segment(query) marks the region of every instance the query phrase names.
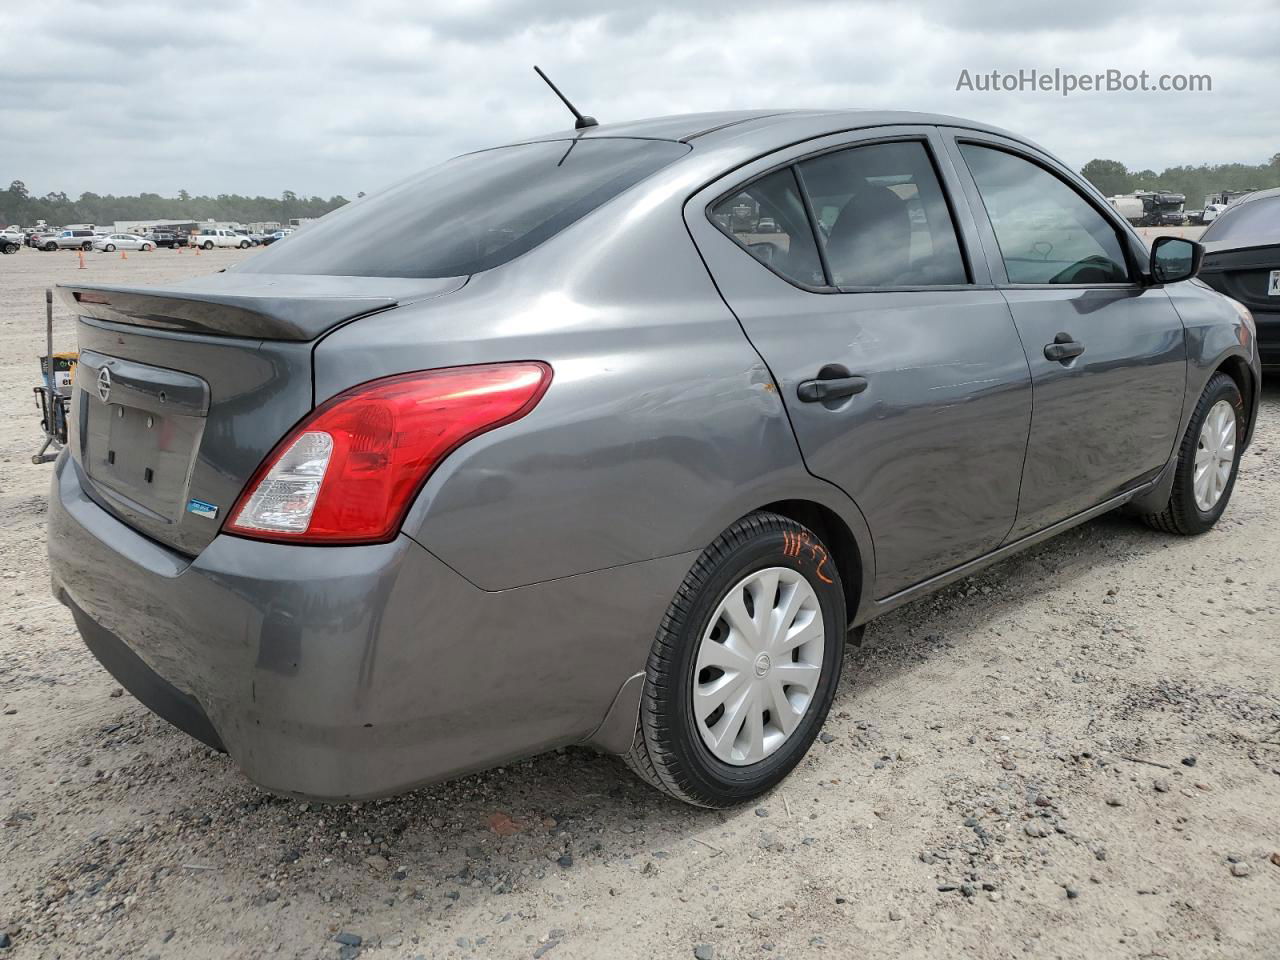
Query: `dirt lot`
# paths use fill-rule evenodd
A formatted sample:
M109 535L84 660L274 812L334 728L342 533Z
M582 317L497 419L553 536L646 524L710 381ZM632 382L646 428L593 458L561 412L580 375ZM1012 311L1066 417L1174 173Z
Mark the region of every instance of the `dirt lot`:
M848 649L842 686L821 744L780 789L757 805L727 813L692 810L658 796L612 759L571 749L393 800L329 807L268 796L244 780L230 763L151 716L98 667L49 593L43 536L48 467L29 463L38 435L30 391L43 345L43 287L79 278L148 283L220 268L243 253L91 255L83 273L74 254L25 252L0 262L0 724L0 941L13 957L505 957L591 958L956 957L1258 958L1280 956L1280 389L1271 387L1229 511L1210 535L1174 540L1113 516L1101 519L871 625L865 647ZM58 345L73 347L72 320L60 310Z

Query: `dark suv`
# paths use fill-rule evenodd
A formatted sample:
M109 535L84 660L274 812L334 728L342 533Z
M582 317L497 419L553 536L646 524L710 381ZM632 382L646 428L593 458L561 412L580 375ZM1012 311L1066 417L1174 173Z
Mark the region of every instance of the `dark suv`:
M152 232L145 237L157 247L162 247L175 248L187 246L187 239L185 235L172 232Z

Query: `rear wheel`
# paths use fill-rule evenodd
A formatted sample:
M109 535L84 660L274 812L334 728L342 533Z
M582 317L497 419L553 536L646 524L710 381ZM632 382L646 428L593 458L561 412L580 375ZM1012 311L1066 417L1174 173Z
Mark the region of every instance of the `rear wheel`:
M47 252L57 251L57 245L53 242L49 242L44 245L42 249Z
M1204 533L1214 525L1225 510L1233 490L1238 470L1245 430L1244 403L1235 381L1224 373L1217 373L1211 378L1194 411L1180 447L1174 482L1168 503L1160 513L1143 516L1144 521L1155 528L1169 533L1188 535Z
M201 246L205 251L213 249L213 244L211 241L207 241Z
M778 514L759 512L739 520L712 543L693 565L664 616L649 656L638 726L627 762L641 778L676 798L704 807L725 807L757 797L779 783L804 756L825 719L840 676L846 623L844 596L834 559L814 532Z
M152 245L148 243L144 243L141 247L141 251L145 252L149 252L153 249Z
M238 245L240 249L247 249L251 244L247 241L243 241Z
M104 248L105 252L113 252L116 250L116 246L113 244L106 244Z
M81 244L81 250L86 252L91 251L92 247L92 242L86 242Z

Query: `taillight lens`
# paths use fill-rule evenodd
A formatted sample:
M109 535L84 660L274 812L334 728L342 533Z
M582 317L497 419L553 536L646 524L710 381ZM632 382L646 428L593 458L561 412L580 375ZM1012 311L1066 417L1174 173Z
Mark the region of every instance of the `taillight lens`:
M410 503L434 468L458 446L482 433L521 418L535 406L551 382L552 370L547 364L532 361L448 368L396 376L364 384L330 399L290 432L261 466L230 513L225 531L242 536L285 542L351 543L387 542L397 534Z

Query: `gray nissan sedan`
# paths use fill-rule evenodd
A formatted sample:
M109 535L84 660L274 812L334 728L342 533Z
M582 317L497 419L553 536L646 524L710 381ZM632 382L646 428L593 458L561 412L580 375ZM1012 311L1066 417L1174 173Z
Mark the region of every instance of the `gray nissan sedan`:
M71 443L55 465L48 536L55 595L69 607L90 650L143 704L232 759L266 789L329 800L388 794L572 743L624 755L640 777L679 799L712 808L744 801L773 787L802 759L823 722L837 688L845 643L870 619L1080 522L1122 506L1169 535L1206 532L1225 510L1259 404L1259 365L1250 311L1194 279L1202 251L1189 240L1162 237L1149 250L1091 186L1041 148L1011 133L948 117L894 112L803 111L705 114L592 127L465 155L339 210L222 273L163 288L72 285L60 291L78 315L81 358L72 405Z

